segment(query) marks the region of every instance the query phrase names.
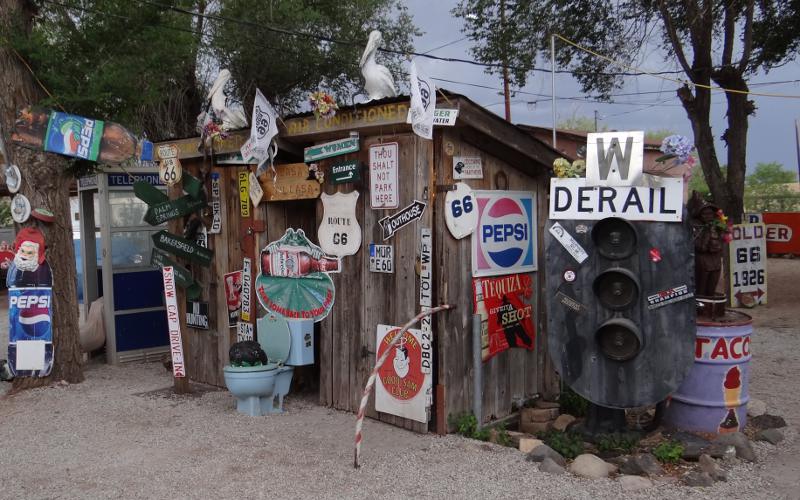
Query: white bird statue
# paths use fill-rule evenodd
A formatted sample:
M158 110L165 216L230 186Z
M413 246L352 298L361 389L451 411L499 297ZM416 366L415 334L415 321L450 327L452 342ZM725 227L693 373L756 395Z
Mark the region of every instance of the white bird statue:
M361 70L365 80L365 89L368 95L368 101L390 97L394 97L397 95L393 78L391 73L387 67L376 63L375 55L382 42L382 37L381 32L377 30L373 30L369 36L367 45L360 61Z
M240 105L236 107L228 107L224 87L231 77L230 71L226 69L221 69L210 90L207 98L210 102L215 115L222 120L222 130L233 130L242 128L246 126L248 122L243 109Z

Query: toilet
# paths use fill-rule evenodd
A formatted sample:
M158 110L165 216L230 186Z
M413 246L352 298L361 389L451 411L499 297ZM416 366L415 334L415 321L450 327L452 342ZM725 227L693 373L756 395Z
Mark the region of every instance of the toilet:
M257 320L257 338L269 361L266 365L251 367L241 367L225 366L223 371L226 385L237 401L237 411L252 416L283 412L283 400L289 391L295 366L313 364L313 321L289 321L269 315ZM276 408L275 403L276 398L278 403Z

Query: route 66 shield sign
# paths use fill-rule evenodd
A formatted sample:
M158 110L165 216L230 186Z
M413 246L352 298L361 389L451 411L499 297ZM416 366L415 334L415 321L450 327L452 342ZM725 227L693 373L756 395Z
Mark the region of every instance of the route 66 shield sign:
M361 244L361 229L356 217L355 209L359 194L356 190L349 193L336 193L332 195L322 193L320 198L323 204L323 211L322 221L318 230L318 236L322 250L326 253L340 257L357 253Z
M168 158L160 160L159 171L159 177L164 184L171 186L181 181L182 175L182 167L180 161L176 158Z

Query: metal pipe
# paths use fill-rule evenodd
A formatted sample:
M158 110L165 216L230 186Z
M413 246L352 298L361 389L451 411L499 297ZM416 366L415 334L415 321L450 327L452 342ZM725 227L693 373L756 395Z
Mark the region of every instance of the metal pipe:
M556 68L555 53L555 35L551 35L551 83L552 105L552 146L555 150L557 148L556 133L556 107L555 84L555 72Z
M473 358L473 413L477 421L478 428L482 428L482 352L481 323L482 319L480 314L474 314L472 317L472 336Z

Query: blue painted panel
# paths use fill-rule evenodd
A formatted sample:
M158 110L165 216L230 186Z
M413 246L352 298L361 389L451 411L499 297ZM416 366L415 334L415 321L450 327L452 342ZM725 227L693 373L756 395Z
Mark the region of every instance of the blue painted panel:
M120 273L115 273L113 277L114 289L114 310L119 311L163 306L163 282L160 270L144 271Z
M135 313L119 315L115 316L116 343L118 352L163 346L169 344L167 319L165 310Z

